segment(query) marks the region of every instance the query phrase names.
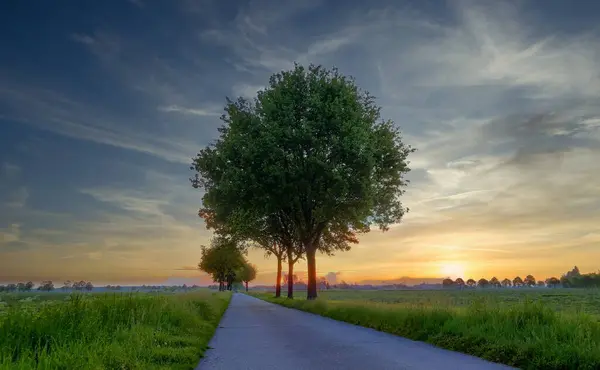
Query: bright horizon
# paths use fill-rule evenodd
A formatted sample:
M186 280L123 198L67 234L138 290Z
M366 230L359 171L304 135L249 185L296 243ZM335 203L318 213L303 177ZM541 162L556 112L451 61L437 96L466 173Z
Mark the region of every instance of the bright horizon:
M158 284L175 279L208 279L196 269L202 244L209 244L210 234L197 214L202 194L189 184L191 158L216 137L225 97L254 96L274 72L291 68L293 61L339 67L341 72L355 77L358 85L376 96L384 118L394 120L402 129L405 142L419 149L409 157L411 170L403 202L411 209L402 222L383 234L375 228L348 252L317 258L317 274L339 273L337 281L388 280L406 276L420 278L511 278L531 274L540 280L565 273L576 265L583 272L598 272L600 256L600 52L596 18L600 5L583 1L575 7L564 1L451 2L400 2L384 0L371 2L283 1L266 4L250 1L224 4L218 1L164 3L133 0L118 2L91 2L86 9L63 5L13 3L0 5L0 23L10 36L2 49L12 51L0 64L0 282L53 280L58 287L65 280L88 280L101 284ZM256 284L274 284L276 259L264 259L262 251L252 250L247 258L260 269ZM296 267L300 275L307 269L302 260Z

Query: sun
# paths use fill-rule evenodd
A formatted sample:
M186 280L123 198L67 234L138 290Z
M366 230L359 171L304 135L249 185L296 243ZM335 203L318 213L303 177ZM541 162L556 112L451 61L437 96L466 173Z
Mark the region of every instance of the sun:
M443 277L449 277L455 279L459 277L464 278L465 270L465 265L459 262L446 262L441 264L440 271Z

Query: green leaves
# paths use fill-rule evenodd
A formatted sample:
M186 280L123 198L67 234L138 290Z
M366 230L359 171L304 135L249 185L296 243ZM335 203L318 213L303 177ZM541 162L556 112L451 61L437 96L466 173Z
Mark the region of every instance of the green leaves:
M265 236L271 241L296 245L330 254L337 250L348 250L351 244L357 242L356 234L370 231L371 224L376 224L383 230L400 221L406 211L399 199L407 182L402 178L409 170L406 159L414 149L404 144L398 128L393 122L382 120L373 96L359 89L352 78L343 76L336 68L329 70L311 64L308 68L296 64L293 70L277 73L270 78L268 87L261 91L253 101L242 99L228 100L219 139L199 153L192 166L197 172L192 184L205 190L203 201L207 225L218 233L261 243Z
M220 236L216 236L212 241L210 247L202 246L202 255L201 260L198 266L200 270L204 271L212 276L214 281L224 281L227 275L232 273L244 266L245 260L235 240Z

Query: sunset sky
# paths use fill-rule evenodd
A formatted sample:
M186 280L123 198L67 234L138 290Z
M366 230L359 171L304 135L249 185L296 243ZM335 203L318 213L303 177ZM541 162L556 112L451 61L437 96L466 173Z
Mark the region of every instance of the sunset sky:
M582 272L597 271L600 267L600 1L532 1L339 1L329 0L217 1L5 1L0 4L0 273L0 281L85 279L101 284L133 284L189 281L208 282L196 269L202 245L211 238L197 214L202 195L189 184L191 157L216 137L225 97L254 96L274 72L290 68L294 61L335 66L377 97L384 117L394 120L403 130L405 141L419 150L410 157L412 169L404 203L411 209L404 221L386 233L371 231L350 252L317 259L318 274L338 273L338 280L355 281L392 279L402 277L511 277L532 273L537 279L558 275L578 265ZM261 251L250 251L249 258L260 270L257 283L273 283L276 261L264 259Z

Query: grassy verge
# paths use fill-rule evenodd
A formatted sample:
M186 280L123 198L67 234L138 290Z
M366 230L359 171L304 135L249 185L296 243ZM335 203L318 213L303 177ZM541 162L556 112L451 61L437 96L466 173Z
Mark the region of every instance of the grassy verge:
M415 306L411 307L387 304L329 301L323 300L309 301L297 299L293 300L283 298L275 299L269 294L252 294L255 296L270 302L390 333L416 340L430 343L440 347L473 355L492 361L526 369L574 369L583 370L600 368L600 324L598 317L583 313L573 314L560 313L536 302L528 302L505 308L486 305L478 301L465 308Z
M139 293L127 294L83 295L64 295L63 300L56 300L8 305L0 313L0 369L192 369L197 365L229 302L231 295L203 291L183 294L164 295Z

